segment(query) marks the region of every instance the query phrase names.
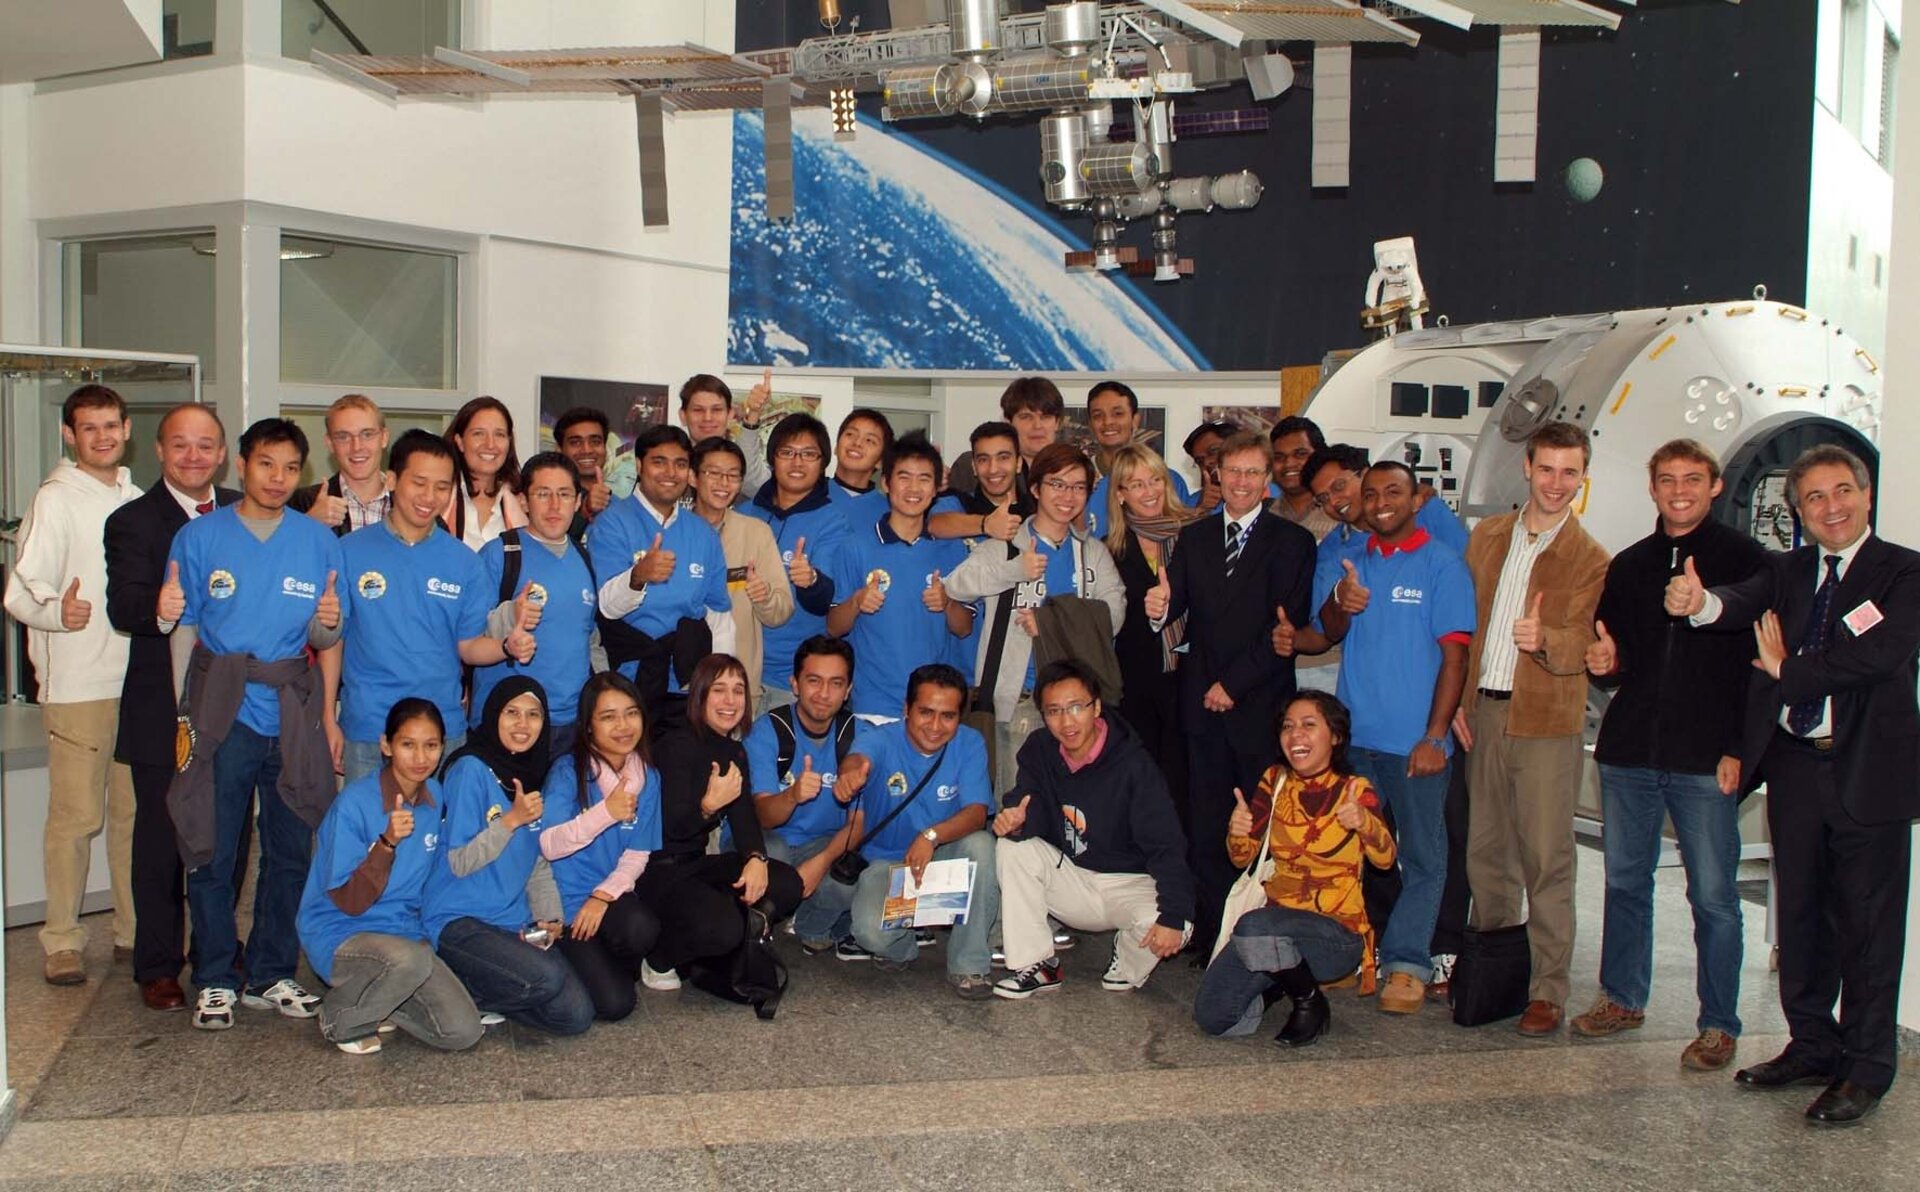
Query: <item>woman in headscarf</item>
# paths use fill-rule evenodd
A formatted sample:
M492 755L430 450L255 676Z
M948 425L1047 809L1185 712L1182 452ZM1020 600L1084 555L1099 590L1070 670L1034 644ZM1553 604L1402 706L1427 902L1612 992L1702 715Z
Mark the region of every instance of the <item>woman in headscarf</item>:
M546 694L538 680L516 674L489 691L481 718L442 770L441 862L428 875L422 909L424 926L441 959L461 979L487 1022L505 1018L558 1035L580 1034L592 1023L593 1005L572 966L552 946L564 929L559 893L540 845L550 729Z

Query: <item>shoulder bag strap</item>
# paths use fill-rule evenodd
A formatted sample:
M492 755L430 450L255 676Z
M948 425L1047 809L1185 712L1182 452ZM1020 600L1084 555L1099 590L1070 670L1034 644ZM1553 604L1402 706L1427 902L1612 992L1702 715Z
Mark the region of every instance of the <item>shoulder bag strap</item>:
M933 775L939 771L943 763L947 747L943 746L941 752L916 784L905 800L885 817L872 830L868 831L854 847L853 851L858 852L863 849L902 812L915 801Z

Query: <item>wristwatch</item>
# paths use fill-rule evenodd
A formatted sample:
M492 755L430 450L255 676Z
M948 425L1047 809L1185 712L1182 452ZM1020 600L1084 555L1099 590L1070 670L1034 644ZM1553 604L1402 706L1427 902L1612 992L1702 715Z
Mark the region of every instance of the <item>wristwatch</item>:
M923 838L931 844L938 844L938 833L935 828L929 827L920 834Z

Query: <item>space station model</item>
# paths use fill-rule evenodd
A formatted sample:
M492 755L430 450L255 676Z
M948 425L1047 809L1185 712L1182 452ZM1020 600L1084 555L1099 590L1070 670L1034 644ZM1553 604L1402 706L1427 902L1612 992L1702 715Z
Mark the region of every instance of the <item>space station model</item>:
M1594 454L1585 485L1573 504L1586 529L1614 553L1644 536L1653 522L1646 463L1657 446L1682 436L1700 441L1722 460L1725 486L1714 513L1776 551L1799 545L1784 483L1787 468L1804 449L1824 442L1845 446L1877 469L1884 382L1878 361L1840 328L1806 309L1767 300L1762 286L1749 300L1404 331L1327 365L1330 371L1304 408L1331 441L1366 447L1374 459L1402 459L1467 520L1517 509L1526 500L1525 442L1545 421L1566 420L1589 430Z
M722 109L764 109L768 217L793 214L792 107L828 107L839 139L855 135L859 94L879 94L883 120L976 119L1040 113L1039 180L1047 203L1092 219L1091 250L1066 254L1068 268L1122 271L1169 283L1192 271L1193 262L1178 255L1177 218L1180 214L1252 207L1263 185L1250 171L1184 178L1177 173L1174 146L1183 137L1259 132L1269 125L1266 108L1177 112L1180 97L1247 84L1256 103L1288 92L1303 66L1312 91L1311 186L1348 186L1355 43L1418 44L1417 20L1500 26L1494 181L1534 180L1542 26L1618 27L1619 14L1584 0L1148 0L1074 0L1031 12L1009 10L1009 0L889 0L890 29L841 31L840 0L816 0L825 34L786 48L727 54L694 45L471 52L441 46L430 56L374 56L341 24L361 54L312 53L316 66L388 98L572 92L631 97L636 113L644 226L665 226L668 214L663 122L672 113ZM1133 221L1150 226L1148 254L1119 242L1122 229ZM1310 59L1288 56L1298 46L1310 46Z
M1419 274L1415 245L1412 236L1377 241L1373 246L1375 267L1367 282L1361 317L1364 326L1381 331L1389 338L1401 329L1420 330L1429 307L1427 296Z

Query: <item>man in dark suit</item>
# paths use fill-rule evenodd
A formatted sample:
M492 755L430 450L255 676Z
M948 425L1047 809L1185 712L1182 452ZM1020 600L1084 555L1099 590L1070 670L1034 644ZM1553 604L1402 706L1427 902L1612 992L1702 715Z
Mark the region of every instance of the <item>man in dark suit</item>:
M1277 753L1275 713L1294 692L1293 658L1276 656L1269 641L1281 607L1293 624L1304 624L1308 615L1316 546L1312 534L1265 509L1272 456L1267 438L1254 432L1228 438L1218 454L1222 513L1203 517L1182 529L1169 565L1145 598L1145 610L1156 628L1185 614L1187 651L1179 666L1181 689L1180 711L1189 746L1192 868L1199 888L1193 944L1209 955L1235 871L1224 849L1235 789L1252 792Z
M132 637L121 702L116 758L131 767L136 805L132 853L132 878L135 915L134 976L150 1009L183 1010L187 1003L177 977L184 962L184 873L166 795L175 770L174 742L177 701L168 638L156 625L156 605L173 536L193 518L238 499L239 494L212 484L227 455L224 429L212 407L188 402L169 411L159 425L157 445L163 479L138 498L119 508L106 522L107 610L112 627Z
M1668 584L1668 611L1736 631L1751 624L1759 647L1742 740L1742 772L1749 787L1765 781L1775 870L1780 993L1792 1040L1780 1057L1739 1071L1736 1082L1760 1090L1815 1082L1827 1086L1805 1111L1813 1122L1836 1125L1857 1123L1873 1111L1895 1078L1897 1001L1905 941L1912 820L1920 813L1920 707L1916 703L1916 655L1920 653L1920 554L1871 535L1872 489L1866 465L1842 448L1824 445L1805 452L1788 471L1786 487L1809 545L1771 559L1772 566L1745 582L1707 589L1691 563Z

